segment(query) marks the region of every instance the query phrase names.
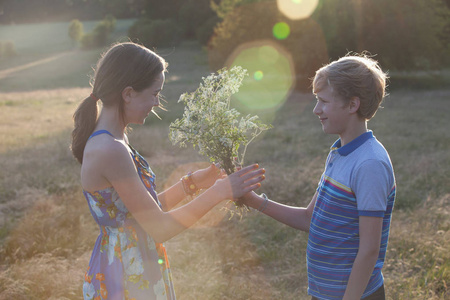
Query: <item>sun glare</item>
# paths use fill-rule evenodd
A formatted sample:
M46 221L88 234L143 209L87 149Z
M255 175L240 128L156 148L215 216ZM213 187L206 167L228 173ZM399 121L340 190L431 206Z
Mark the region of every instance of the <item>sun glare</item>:
M226 65L230 67L237 65L247 69L250 76L246 78L238 93L235 95L235 99L250 111L258 111L262 112L267 116L275 113L278 108L283 105L294 84L294 68L291 55L275 42L268 40L261 40L259 41L244 44L237 48L230 57Z
M319 0L277 0L277 5L279 10L287 17L293 20L297 20L306 18L310 16L315 10L318 4Z
M274 37L280 40L286 39L289 36L290 32L290 28L288 24L284 22L277 22L273 27L273 33Z

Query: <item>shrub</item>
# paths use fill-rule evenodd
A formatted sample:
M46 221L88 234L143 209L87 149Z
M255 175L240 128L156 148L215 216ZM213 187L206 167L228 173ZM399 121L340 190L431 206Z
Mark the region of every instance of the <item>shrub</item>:
M80 41L82 37L84 32L83 28L83 24L77 19L73 19L69 25L68 34L71 39L76 42Z
M110 33L112 33L114 30L116 26L117 21L115 17L113 15L109 14L105 16L105 17L102 21L102 23L106 23L105 24L108 28Z
M116 24L116 19L111 15L107 15L103 20L96 24L92 32L83 35L81 39L81 44L83 49L89 49L103 46L107 44L111 33L114 31Z
M219 23L220 19L217 17L212 17L209 19L196 29L196 37L198 42L202 45L207 45L213 35L215 26Z
M106 45L107 42L110 34L112 30L111 29L110 25L108 22L100 21L94 28L92 32L92 34L94 38L94 45L97 46L101 46Z
M17 52L15 47L15 43L12 41L0 41L0 58L4 58L2 57L8 58L17 55Z
M279 13L275 2L260 2L241 6L226 15L223 21L215 28L213 37L208 45L208 57L210 65L213 69L219 69L226 63L227 59L239 45L249 42L263 40L273 40L286 50L292 55L294 67L296 75L296 87L302 90L307 89L310 85L310 78L314 75L315 71L328 61L327 48L323 34L318 24L310 18L295 21L288 19ZM290 26L290 35L285 39L278 40L272 36L273 26L279 22L284 22Z
M156 47L167 47L174 46L178 44L180 40L180 31L175 20L170 19L162 20L156 20L152 21L148 19L140 19L131 26L128 33L129 37L133 40L137 40L141 43L147 47L151 48Z
M183 29L183 38L193 39L197 37L197 29L199 28L216 16L212 10L210 6L210 0L185 0L179 11L178 15L178 19L179 27ZM218 19L214 19L217 23Z
M81 48L85 50L91 49L96 47L95 38L94 34L92 33L87 33L83 35L80 41L81 43Z

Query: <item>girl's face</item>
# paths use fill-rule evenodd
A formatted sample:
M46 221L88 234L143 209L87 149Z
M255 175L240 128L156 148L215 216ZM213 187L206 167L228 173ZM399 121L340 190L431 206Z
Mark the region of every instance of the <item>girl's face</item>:
M160 93L163 88L165 77L164 73L162 71L157 77L155 81L147 88L140 92L132 91L130 93L130 100L125 102L127 114L126 112L128 123L140 124L144 124L146 119L155 106L159 106L160 104L159 97Z
M324 89L316 94L317 102L315 107L313 111L319 118L322 124L323 131L328 134L337 134L340 136L344 135L347 130L349 125L348 123L350 116L348 107L345 103L343 99L333 93L331 88L328 84Z

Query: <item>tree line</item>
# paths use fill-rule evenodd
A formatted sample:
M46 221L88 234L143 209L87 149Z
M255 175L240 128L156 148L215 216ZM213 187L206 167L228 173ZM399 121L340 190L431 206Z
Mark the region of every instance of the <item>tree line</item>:
M196 39L208 49L209 61L212 69L220 68L236 47L244 43L257 40L272 39L293 54L296 73L306 84L313 71L328 61L343 56L349 51L360 52L364 50L378 55L377 58L384 67L390 70L434 70L450 67L450 0L319 0L319 4L312 15L303 20L290 20L278 10L276 0L92 0L4 0L0 9L0 23L14 23L52 20L59 21L102 19L109 15L115 18L136 18L136 22L129 30L129 37L151 48L173 47L185 39ZM286 23L291 30L289 38L282 40L275 40L272 31L272 25L280 22ZM105 32L104 26L100 26L94 34ZM89 41L89 36L85 36L85 41Z
M40 22L67 22L73 19L88 20L96 20L104 18L107 15L112 15L117 18L135 18L140 16L145 8L146 0L131 0L127 1L123 0L2 0L0 3L0 24L7 24L31 23Z

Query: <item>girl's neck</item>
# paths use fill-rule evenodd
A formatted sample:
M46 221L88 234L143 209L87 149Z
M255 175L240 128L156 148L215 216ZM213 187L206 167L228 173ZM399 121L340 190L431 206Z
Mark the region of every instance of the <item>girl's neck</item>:
M123 123L122 118L119 114L118 110L109 108L105 108L103 107L100 114L96 124L95 131L100 130L106 130L110 132L115 138L122 140L124 139L126 125Z

